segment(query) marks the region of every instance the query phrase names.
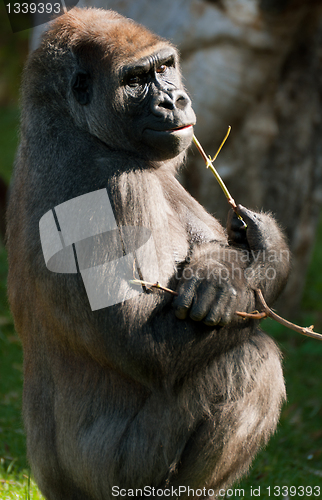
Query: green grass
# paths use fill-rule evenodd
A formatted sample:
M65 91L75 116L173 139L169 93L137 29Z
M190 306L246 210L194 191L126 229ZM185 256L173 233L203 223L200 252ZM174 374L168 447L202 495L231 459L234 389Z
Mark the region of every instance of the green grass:
M263 328L272 333L275 329L274 337L278 340L284 354L284 369L288 399L287 403L283 409L277 433L270 441L266 449L260 453L255 461L250 474L240 485L249 491L251 486L254 488L260 486L262 491L268 493L267 487L282 486L321 486L321 497L322 495L322 381L321 375L322 342L309 339L293 337L293 333L284 329L278 325L272 324Z
M266 320L263 324L264 328L272 334L281 346L284 356L284 368L288 397L288 401L283 410L277 433L270 441L268 446L258 454L249 475L232 489L240 489L228 497L232 498L255 498L256 489L260 487L260 498L284 498L274 487L290 486L297 487L322 486L322 342L306 338L294 332L287 330L271 320ZM7 267L5 250L1 247L0 252L0 499L32 499L37 500L42 498L36 486L32 481L26 458L25 439L21 417L22 375L22 353L20 343L14 329L6 298L6 279ZM322 223L317 236L317 243L308 275L307 286L303 301L303 312L299 319L300 323L305 326L315 323L317 331L322 331L322 281L319 275L322 268ZM16 109L7 109L0 112L0 174L8 181L17 141L16 134L17 130L18 114ZM307 498L307 496L289 494L289 498ZM267 495L270 486L272 495ZM312 498L320 498L311 494ZM251 497L251 490L255 494Z
M7 183L9 182L14 158L17 146L18 140L19 112L17 108L13 107L14 108L0 108L0 174Z
M20 342L15 332L7 301L6 292L7 259L5 249L0 241L0 500L14 500L39 500L43 498L30 476L30 472L26 458L25 439L21 414L22 384L22 352ZM16 107L0 109L0 174L8 183L10 179L10 175L18 140L18 129L19 113Z

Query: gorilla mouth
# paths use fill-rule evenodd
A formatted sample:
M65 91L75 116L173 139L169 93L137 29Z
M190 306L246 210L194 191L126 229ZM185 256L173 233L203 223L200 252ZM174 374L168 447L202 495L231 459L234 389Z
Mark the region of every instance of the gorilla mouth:
M171 129L165 130L165 132L169 132L172 133L188 130L192 129L193 125L191 124L183 126L182 126Z
M157 134L174 134L182 132L191 132L194 124L187 124L189 125L184 125L176 127L174 127L170 129L148 129L150 128L145 129L148 133Z
M161 158L164 160L173 158L189 147L193 137L193 124L191 123L184 125L176 125L168 122L163 124L164 127L168 126L172 126L172 128L155 129L149 128L145 128L143 135L144 143L148 145L153 150L153 154L157 155L156 151L162 152Z

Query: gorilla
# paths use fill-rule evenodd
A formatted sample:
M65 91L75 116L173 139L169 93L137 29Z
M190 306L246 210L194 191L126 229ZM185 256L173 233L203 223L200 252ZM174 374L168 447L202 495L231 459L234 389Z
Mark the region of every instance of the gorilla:
M266 443L275 430L285 393L280 352L273 340L259 329L259 320L240 318L235 311L251 312L258 306L254 289L260 288L268 304L274 301L286 283L289 268L288 247L278 226L270 214L256 213L239 205L237 211L247 225L246 229L232 210L229 214L226 230L191 197L176 179L192 139L195 116L181 79L178 54L174 46L131 20L111 11L75 8L52 22L38 49L31 54L24 72L22 87L21 141L16 158L7 217L7 243L9 264L8 293L16 328L22 340L24 355L23 410L29 462L40 489L47 500L109 500L118 496L212 497L246 473L257 450ZM157 282L177 292L177 297L147 284Z

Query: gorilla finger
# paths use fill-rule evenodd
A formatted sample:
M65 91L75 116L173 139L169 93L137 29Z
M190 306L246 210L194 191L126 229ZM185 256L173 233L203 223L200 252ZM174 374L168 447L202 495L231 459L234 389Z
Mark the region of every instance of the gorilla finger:
M210 283L205 283L200 285L194 298L191 310L189 315L192 320L197 321L202 321L205 317L209 311L215 299L217 293L213 283L209 284Z
M228 214L227 225L227 229L229 230L236 231L245 230L245 226L243 222L238 216L234 210L230 210Z
M244 230L239 231L241 232L233 232L228 230L228 239L229 243L242 244L246 244L247 242L246 231Z
M189 280L187 280L180 284L178 292L178 296L174 299L172 304L175 310L175 314L178 319L185 319L192 304L196 291L196 285L198 280L196 278L192 278Z
M237 212L242 218L247 225L247 227L256 226L261 222L261 218L259 214L250 210L239 204L237 207Z
M264 249L268 240L267 235L267 230L265 224L261 215L251 211L247 209L241 205L238 205L237 209L239 213L247 225L246 236L249 247L253 250L260 250Z
M225 308L220 320L219 325L222 326L228 325L235 317L236 312L237 308L237 293L235 289L232 289L232 294L230 300Z
M232 315L232 310L235 310L235 305L237 301L237 291L232 287L228 287L230 288L224 291L218 296L217 301L213 306L209 312L204 320L204 323L209 326L221 325L222 326L227 324L231 321Z
M241 244L246 244L247 242L246 232L246 228L245 224L232 209L229 213L228 215L227 226L228 239L230 243Z
M202 322L208 326L215 326L219 324L221 319L220 310L219 312L218 308L213 308L208 314L204 320Z

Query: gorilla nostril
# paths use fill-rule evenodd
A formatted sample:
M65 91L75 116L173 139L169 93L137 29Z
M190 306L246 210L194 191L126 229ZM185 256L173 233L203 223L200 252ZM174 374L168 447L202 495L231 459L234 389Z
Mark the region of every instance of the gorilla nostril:
M160 103L159 106L160 107L168 110L172 110L176 108L175 107L174 102L170 99L166 99Z
M168 94L169 93L161 92L154 100L153 98L151 109L152 113L157 116L164 116L167 110L168 111L173 111L175 108L175 101L173 98L173 96Z
M160 95L156 100L154 104L154 111L157 111L161 112L165 110L172 111L176 109L180 110L184 110L187 106L191 102L190 99L186 93L181 91L173 91L169 92L165 92Z
M185 109L189 102L189 101L186 97L182 96L176 101L176 107L181 110Z
M190 100L187 94L181 92L180 91L176 97L175 104L175 105L177 108L177 109L181 110L185 109L190 102Z

